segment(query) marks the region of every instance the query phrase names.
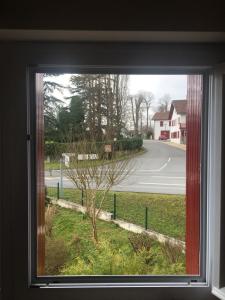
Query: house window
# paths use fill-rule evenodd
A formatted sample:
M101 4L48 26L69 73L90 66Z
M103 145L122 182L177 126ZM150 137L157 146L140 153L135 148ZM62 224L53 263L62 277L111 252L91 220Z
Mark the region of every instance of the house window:
M163 121L160 121L160 127L163 127Z
M169 121L169 126L171 126L171 121Z

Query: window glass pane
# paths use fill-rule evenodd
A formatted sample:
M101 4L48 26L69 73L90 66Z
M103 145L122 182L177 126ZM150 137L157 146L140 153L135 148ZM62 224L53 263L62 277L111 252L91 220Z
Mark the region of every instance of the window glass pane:
M189 198L194 199L196 204L200 203L200 195L192 197L192 191L200 190L200 173L195 173L197 179L191 187L191 175L195 170L199 170L200 158L200 126L195 128L197 135L193 137L195 122L201 123L201 109L195 120L192 113L193 105L201 106L201 98L191 94L190 90L193 83L186 75L133 75L111 74L37 74L36 84L37 88L36 109L37 123L36 145L37 159L36 163L37 185L37 275L172 275L199 274L199 254L193 267L189 267L188 253L199 253L199 227L195 234L197 244L191 244L192 234L191 224L187 220L190 215L199 221L199 211L196 207L188 205ZM195 147L199 157L192 165L186 151ZM189 169L186 173L186 164ZM194 102L195 97L199 98Z

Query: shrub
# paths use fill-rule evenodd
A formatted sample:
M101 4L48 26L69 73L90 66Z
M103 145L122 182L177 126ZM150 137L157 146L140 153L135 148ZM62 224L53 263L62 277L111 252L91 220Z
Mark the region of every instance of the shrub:
M138 137L134 138L127 138L123 139L113 142L115 152L116 151L121 150L119 151L124 151L129 150L127 151L136 150L140 150L143 145L143 139Z
M74 233L71 239L70 245L74 247L77 256L80 252L81 250L81 240L79 236L75 233Z
M49 204L45 210L45 232L46 236L50 237L52 233L53 224L53 220L56 214L57 210L56 206L50 205Z
M111 242L107 240L103 240L97 245L99 246L91 251L86 259L81 257L77 257L73 262L63 268L62 274L67 275L117 275L147 273L147 267L144 256L134 253L129 253L129 255L120 249L116 249L112 247Z
M69 257L69 255L68 248L63 239L55 239L48 237L47 236L46 240L45 249L46 253L45 258L45 271L46 275L57 275L59 274L61 269L66 263Z
M182 258L184 255L182 251L182 247L178 245L172 245L168 242L163 243L165 244L161 244L162 251L164 255L167 259L170 264L175 264L182 260Z
M145 233L138 234L134 233L130 233L128 238L134 251L137 253L143 250L145 250L150 251L152 246L153 240L150 236Z
M66 143L62 143L51 141L46 141L45 143L45 147L44 152L45 150L45 154L46 158L48 156L52 159L59 159L61 157L62 153L66 152L67 146L67 144Z

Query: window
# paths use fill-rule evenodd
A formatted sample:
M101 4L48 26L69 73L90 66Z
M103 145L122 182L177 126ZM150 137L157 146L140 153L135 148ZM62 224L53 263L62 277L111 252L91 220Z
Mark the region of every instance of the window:
M87 218L86 213L89 214L88 218L92 220L91 225L98 221L91 218L92 214L93 205L89 206L88 202L99 197L102 199L100 203L106 202L106 199L101 198L102 186L106 187L106 179L108 175L112 176L112 164L115 160L116 171L118 168L116 164L117 147L119 155L124 146L120 137L121 132L117 133L119 127L119 123L115 127L111 125L107 128L107 124L112 124L108 116L114 116L112 111L109 115L107 112L114 98L112 98L112 89L110 95L109 102L106 106L106 111L105 109L105 102L102 102L101 107L102 114L99 115L101 120L103 120L103 115L107 120L103 122L98 122L96 111L94 110L95 114L90 114L89 108L93 108L93 103L88 103L84 105L82 103L87 97L90 93L95 93L105 95L110 85L119 82L126 83L127 77L129 75L92 73L77 73L70 75L70 81L74 81L76 85L74 89L76 91L75 95L72 95L69 108L61 107L59 112L56 116L59 123L63 116L63 126L67 126L66 119L68 117L68 127L64 127L57 129L51 130L49 126L47 131L43 126L45 116L45 126L48 126L49 111L50 110L43 106L45 100L45 106L47 101L47 96L51 101L48 103L52 106L52 94L43 96L46 86L49 82L47 77L46 84L44 79L47 76L42 73L35 73L37 94L36 99L36 114L37 118L36 125L36 167L37 184L36 187L36 194L32 194L38 201L37 209L33 208L37 218L37 228L44 228L49 232L49 236L45 236L44 231L38 231L36 239L34 239L34 246L37 239L37 249L32 249L34 261L33 274L34 282L38 283L45 282L55 282L56 279L54 275L57 275L56 270L50 271L45 270L52 270L52 265L47 266L45 262L50 260L50 257L44 253L54 253L53 259L57 257L57 264L60 258L64 261L61 265L62 270L57 280L59 282L64 282L69 280L79 283L81 280L86 283L95 282L101 283L108 279L102 275L118 276L109 278L116 283L121 283L124 279L119 275L121 274L127 276L128 281L132 279L131 275L139 274L149 276L145 278L150 282L158 279L151 277L155 275L154 267L152 273L148 273L146 267L143 268L144 271L138 268L130 271L134 273L129 273L128 269L115 269L116 263L113 262L112 271L109 270L107 265L107 271L101 270L99 274L97 270L93 271L89 263L85 266L86 260L79 254L84 252L87 248L82 248L82 252L78 252L81 246L80 241L81 235L76 233L79 232L81 225L86 222L84 218ZM200 155L200 143L201 105L202 97L200 84L197 87L199 92L195 97L199 98L192 98L190 91L192 88L191 75L188 76L190 84L188 88L188 105L191 109L193 105L196 111L195 103L198 102L198 118L196 118L195 131L197 137L198 130L199 132L198 137L194 144L197 158L194 164L188 164L187 173L188 174L195 172L196 179L199 178L199 180L195 182L195 196L193 196L193 186L189 186L189 177L187 177L187 190L186 197L178 197L180 203L187 198L187 215L191 220L187 219L186 223L188 224L186 238L184 233L183 240L176 239L177 233L168 233L173 238L175 237L176 241L174 245L170 244L170 238L163 243L169 243L170 250L164 250L166 251L170 251L171 255L176 251L177 255L183 255L182 252L184 241L186 242L186 271L174 271L177 273L165 273L170 271L157 269L160 275L177 275L182 274L184 280L188 280L184 278L193 278L201 283L203 274L202 269L204 262L200 263L199 256L200 247L203 247L203 243L200 244L199 239L200 229L197 224L200 222L200 210L195 208L193 211L193 200L196 203L200 202L200 175L199 171ZM70 245L70 247L75 247L73 251L78 251L76 255L75 262L70 266L66 260L62 257L64 251L66 256L66 240L63 245L62 239L52 241L51 237L52 231L54 236L58 233L54 231L54 225L51 224L52 220L51 219L55 212L52 209L49 205L44 215L45 207L49 202L64 207L70 207L86 214L82 218L82 214L78 215L78 219L81 218L80 222L76 221L78 226L73 237L69 237L74 239L74 246ZM101 217L104 221L108 218L115 220L120 210L120 216L116 224L120 226L120 221L124 227L128 217L130 221L128 214L130 210L128 201L126 205L127 209L121 215L121 207L117 209L117 205L121 205L122 201L122 196L121 192L118 197L115 192L109 195L108 203L112 203L112 209L106 207L105 211L97 206L95 209L101 213ZM145 236L143 241L138 241L136 236L133 241L133 237L129 237L129 240L134 250L137 254L133 259L129 259L129 265L131 260L142 259L140 254L144 247L149 256L152 245L156 242L147 241ZM176 186L176 189L180 191L178 194L185 190L185 177L180 176L181 169L179 171L178 177L176 177L176 181L180 180L179 184L171 182L173 177L169 177L170 182L168 183L162 184L164 190L169 186ZM143 206L141 212L142 215L141 224L145 224L145 229L149 234L148 221L148 207ZM68 114L71 113L76 104L76 111L80 111L79 119L80 121L74 125L78 126L78 131L71 122L71 120L75 120L75 116L71 119ZM180 224L174 228L175 232L183 227L185 223L180 218L182 214L185 214L185 210L179 215L168 217L172 223L173 219L180 220ZM130 101L131 111L134 112L134 102L137 106L138 100L142 98L136 95L137 99L133 96L129 96ZM63 182L62 173L64 172L68 175L67 188L63 189ZM57 157L57 149L60 149L60 162L51 162L52 157ZM136 135L141 135L139 130L143 125L143 121L140 120L140 127L135 127L135 121L133 125L136 131ZM98 236L96 228L93 227L93 238L97 244L98 242ZM101 255L102 255L108 265L109 257L107 260L106 244ZM85 139L81 138L81 135L74 135L74 132L81 132L84 128ZM140 184L146 185L145 190L149 186L153 185L153 188L156 184L156 181L148 183L148 182ZM74 182L76 189L75 191L70 191L70 181ZM46 190L43 186L49 182L54 182L53 188L46 187ZM43 128L45 131L45 136L52 136L43 145L44 139L43 132ZM56 171L50 169L51 163L58 164ZM132 219L133 223L126 225L135 227L137 225L141 226L138 222L136 225L136 220ZM124 170L129 168L128 164L126 163L119 173L123 174ZM156 223L160 220L164 220L164 211L162 207L160 218ZM102 165L103 167L101 172L101 164L99 164L99 158L101 157L105 160ZM145 246L140 246L141 250L137 250L137 243L144 243ZM163 239L167 239L163 231L159 231L159 233ZM45 165L48 166L44 171L43 166L44 168L43 161L45 155L46 159ZM172 136L176 140L179 133L174 132ZM95 265L100 269L103 263L101 261ZM187 157L188 160L193 160L189 153L191 153L189 149ZM128 141L133 142L132 138L126 137L126 145ZM161 226L161 230L168 229L170 226ZM121 167L124 160L119 159L118 162ZM95 195L94 193L96 185L100 185ZM201 78L200 82L202 85L202 75L192 75ZM60 136L54 141L57 130ZM153 148L153 145L160 145L153 143L150 147L150 154ZM107 251L112 251L113 245L111 244ZM55 127L56 122L51 121L51 126ZM143 281L140 277L136 278L137 282ZM66 210L66 220L69 219L69 215ZM76 213L71 213L71 217L74 219ZM166 167L171 159L170 157L165 164ZM62 249L58 254L54 251L58 249ZM60 214L64 215L64 211L58 210ZM190 228L194 225L195 227L195 232ZM71 275L70 279L62 275ZM87 85L87 78L92 84ZM157 159L158 151L156 151L155 162ZM164 163L159 169L159 171L164 168ZM134 192L134 184L131 184L132 190ZM44 184L44 173L47 180ZM101 130L97 130L97 125L101 127ZM93 118L94 126L90 125ZM101 175L102 174L103 181L100 183ZM122 217L126 211L127 217ZM118 258L120 254L117 254L117 259L125 259L123 258ZM143 263L147 265L147 260L145 259ZM129 192L131 198L133 197L132 192ZM86 92L87 87L92 90ZM191 128L188 124L189 132L191 132ZM139 143L136 137L135 144ZM138 215L136 210L135 211L137 220ZM177 259L177 256L174 262L170 261L172 265ZM65 221L59 226L64 226ZM94 95L91 99L97 99ZM46 116L42 113L46 110ZM132 127L129 128L132 135ZM183 168L185 169L186 162L184 163ZM87 177L87 183L83 179ZM63 222L57 219L58 220L53 222ZM173 151L171 147L170 156ZM171 157L173 161L177 159L175 158ZM107 194L110 190L107 187ZM103 99L107 102L107 97ZM98 102L95 103L97 109ZM68 136L72 132L73 136ZM103 152L98 152L99 148ZM92 178L92 174L97 174ZM71 202L75 200L75 205ZM66 231L62 234L66 236ZM150 242L149 247L146 243ZM112 118L112 120L117 120L116 118ZM101 278L95 277L101 275ZM107 86L107 90L101 91L106 88ZM82 105L86 108L83 110ZM80 174L83 169L84 173ZM124 91L124 87L120 90ZM85 94L86 98L82 98ZM115 97L115 101L117 101L117 97ZM114 109L118 109L116 105ZM107 160L111 160L110 164ZM65 168L61 166L65 164ZM91 209L91 213L89 213L89 209ZM86 239L84 243L88 243ZM90 260L90 252L88 256ZM66 261L68 266L66 269ZM122 265L126 265L124 261ZM105 272L113 272L111 273L103 273ZM113 181L110 178L110 183ZM136 192L135 197L137 196L137 190ZM128 104L126 101L126 108ZM194 244L191 242L195 240ZM112 252L110 256L112 259ZM156 175L155 178L160 176ZM165 207L166 201L163 206ZM95 216L96 219L98 212ZM133 76L131 73L129 76ZM53 116L50 114L53 120ZM130 120L132 120L132 114ZM70 148L64 148L68 146ZM91 278L90 275L94 275ZM120 234L122 235L122 230ZM194 232L194 237L192 234ZM81 267L83 265L83 270Z
M3 94L7 95L11 101L6 102L7 108L4 112L3 116L8 125L4 136L3 149L4 160L2 169L6 170L6 177L4 183L12 181L12 185L4 184L4 195L3 199L4 213L2 220L4 227L2 240L5 246L2 257L3 257L4 289L4 293L11 293L12 297L22 294L24 299L35 298L49 299L51 297L60 297L66 299L73 299L75 294L79 299L93 290L78 289L76 290L64 288L49 288L47 283L41 286L45 288L30 288L29 275L27 271L29 267L28 263L29 249L27 245L28 236L27 221L27 212L29 211L27 189L28 191L27 177L32 178L27 173L27 162L26 147L24 139L26 132L26 104L27 106L25 86L26 84L25 72L28 64L37 65L45 63L54 65L59 62L63 64L64 72L68 72L72 70L64 65L76 65L77 63L84 64L84 61L94 65L107 63L112 66L113 62L109 59L115 58L119 54L112 56L110 48L104 49L104 59L100 60L99 48L96 53L96 48L91 47L87 50L84 46L64 45L49 45L40 44L27 46L17 44L11 48L10 44L5 50L4 57L8 57L8 49L13 49L10 55L15 58L16 67L4 61L2 65L5 74L7 74L7 85L3 87ZM118 297L122 294L126 297L136 298L141 296L146 297L146 292L153 297L164 298L169 292L172 297L177 298L186 297L186 299L191 298L205 299L210 298L210 289L199 287L199 283L194 287L195 283L190 283L187 294L184 288L185 284L181 283L182 288L171 287L164 289L157 287L153 289L137 289L133 287L131 292L129 289L115 289L107 290L95 289L95 294L100 300L103 296L107 297L109 292ZM196 50L195 48L190 51L189 45L181 46L179 61L173 57L174 51L173 46L170 49L168 65L187 65L191 66L196 65ZM208 57L204 56L199 64L207 66L212 65L216 62L221 61L224 51L219 52L220 47L213 53L214 47L210 45L211 49L206 45L204 45L204 50L200 44L197 50L201 53L208 52ZM210 174L212 175L208 186L212 187L218 184L218 171L221 160L214 148L208 155L211 166ZM216 139L210 143L211 147L218 144L218 138L219 134L217 126L213 127L209 121L211 132L210 139ZM216 192L221 188L217 186L216 190L210 191L211 199L219 198ZM94 58L98 56L99 60L88 59L84 60L84 56L90 53L90 48ZM16 63L16 57L18 53L22 53L20 63ZM148 57L152 57L152 45L148 49ZM162 55L166 55L165 46L162 46ZM158 58L153 63L158 65L162 64ZM12 139L12 124L15 131L14 139ZM21 258L18 260L12 260L15 254ZM28 143L34 137L28 135ZM212 101L210 108L217 107ZM152 61L147 61L146 65L152 65ZM8 170L12 169L14 164L13 172L9 174ZM216 125L218 125L218 120L213 119ZM217 219L218 213L216 213L214 220ZM9 235L8 232L13 232L13 236ZM136 45L133 50L136 55ZM123 48L124 51L127 55L127 50ZM165 278L160 279L165 283ZM123 55L123 51L120 51L120 55ZM55 285L51 282L50 287ZM39 287L41 284L33 285ZM203 190L203 197L206 197ZM205 156L203 161L207 161ZM211 244L216 244L218 240ZM162 63L166 64L165 59ZM130 285L126 283L127 288Z
M163 127L163 121L160 121L160 127Z

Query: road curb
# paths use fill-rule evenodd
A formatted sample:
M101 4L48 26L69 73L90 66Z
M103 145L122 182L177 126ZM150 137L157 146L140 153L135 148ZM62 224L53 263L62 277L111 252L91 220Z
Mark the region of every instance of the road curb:
M171 142L163 142L166 144L173 147L181 150L186 151L186 145L173 143Z

